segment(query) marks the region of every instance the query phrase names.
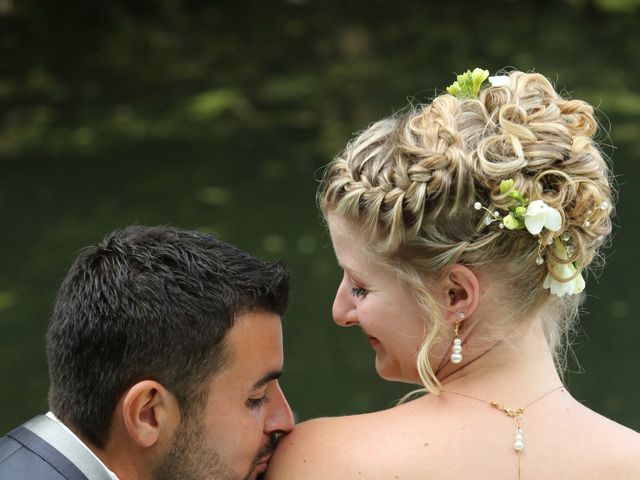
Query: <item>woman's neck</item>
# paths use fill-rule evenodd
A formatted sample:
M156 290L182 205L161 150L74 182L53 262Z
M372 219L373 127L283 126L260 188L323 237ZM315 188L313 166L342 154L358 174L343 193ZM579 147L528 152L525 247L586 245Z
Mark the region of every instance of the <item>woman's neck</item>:
M486 351L467 352L467 356L472 360L461 368L451 372L444 370L440 379L443 391L452 391L462 393L491 401L495 400L514 406L525 404L541 394L560 386L562 382L555 366L553 355L549 347L540 321L529 322L527 327L513 332L512 338L520 340L511 342L504 340L492 346L487 346Z

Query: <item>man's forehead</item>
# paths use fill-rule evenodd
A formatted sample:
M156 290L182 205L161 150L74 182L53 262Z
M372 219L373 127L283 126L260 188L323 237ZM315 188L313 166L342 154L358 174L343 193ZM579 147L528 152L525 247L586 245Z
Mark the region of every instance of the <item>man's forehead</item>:
M253 311L240 314L225 338L224 345L228 358L224 368L219 372L220 376L234 375L249 387L259 383L263 384L278 377L282 373L283 361L282 330L280 316L272 312L258 311Z

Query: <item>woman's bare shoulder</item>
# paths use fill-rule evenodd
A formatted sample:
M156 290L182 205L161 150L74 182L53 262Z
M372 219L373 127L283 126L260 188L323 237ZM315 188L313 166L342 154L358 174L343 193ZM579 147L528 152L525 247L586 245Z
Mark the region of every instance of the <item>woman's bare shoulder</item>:
M280 440L277 450L272 458L265 479L270 480L304 480L326 479L327 469L331 469L331 478L336 480L351 479L359 465L366 465L366 446L372 441L371 433L384 423L385 412L375 412L377 413L339 417L319 418L298 424L295 429Z
M583 416L583 421L574 422L576 426L581 426L580 431L576 429L575 434L581 436L587 444L590 451L597 452L589 461L601 466L607 478L636 479L640 478L640 433L609 419L582 405L579 415Z

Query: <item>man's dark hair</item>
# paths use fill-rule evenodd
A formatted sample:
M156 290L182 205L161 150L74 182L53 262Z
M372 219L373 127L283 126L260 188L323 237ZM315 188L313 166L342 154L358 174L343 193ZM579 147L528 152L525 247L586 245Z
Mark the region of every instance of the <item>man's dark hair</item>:
M122 394L136 382L146 379L156 380L176 396L184 415L202 397L206 380L222 367L227 356L223 341L238 315L245 311L260 310L283 315L288 302L288 274L283 264L263 262L236 248L209 235L165 226L151 227L133 226L110 234L100 243L84 250L73 263L58 293L47 335L47 350L50 378L49 402L51 410L63 421L71 425L98 447L103 448L108 438L113 412Z

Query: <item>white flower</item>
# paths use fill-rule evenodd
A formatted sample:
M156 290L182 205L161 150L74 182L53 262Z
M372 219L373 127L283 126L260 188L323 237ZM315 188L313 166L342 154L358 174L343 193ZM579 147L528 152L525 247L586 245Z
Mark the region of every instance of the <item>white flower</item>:
M581 293L585 287L585 281L581 274L576 275L576 267L571 263L560 263L551 261L551 268L556 277L562 279L572 279L567 281L559 281L550 273L547 274L543 284L543 288L550 288L551 293L561 297L567 294L571 295ZM557 257L563 260L568 260L568 255L565 246L557 237L554 241L554 250Z
M497 76L490 76L488 79L491 84L493 87L508 86L510 85L510 77L507 75L499 75Z
M551 293L561 297L567 294L571 295L581 293L585 287L585 281L580 273L576 277L569 281L563 282L557 280L548 272L543 284L543 288L550 288ZM570 278L576 271L572 264L564 264L554 263L552 269L561 278Z
M527 229L531 234L536 235L540 233L543 227L544 227L551 231L559 231L562 225L562 220L559 210L549 206L541 200L534 200L529 205L526 212L523 216L525 221L525 225Z

